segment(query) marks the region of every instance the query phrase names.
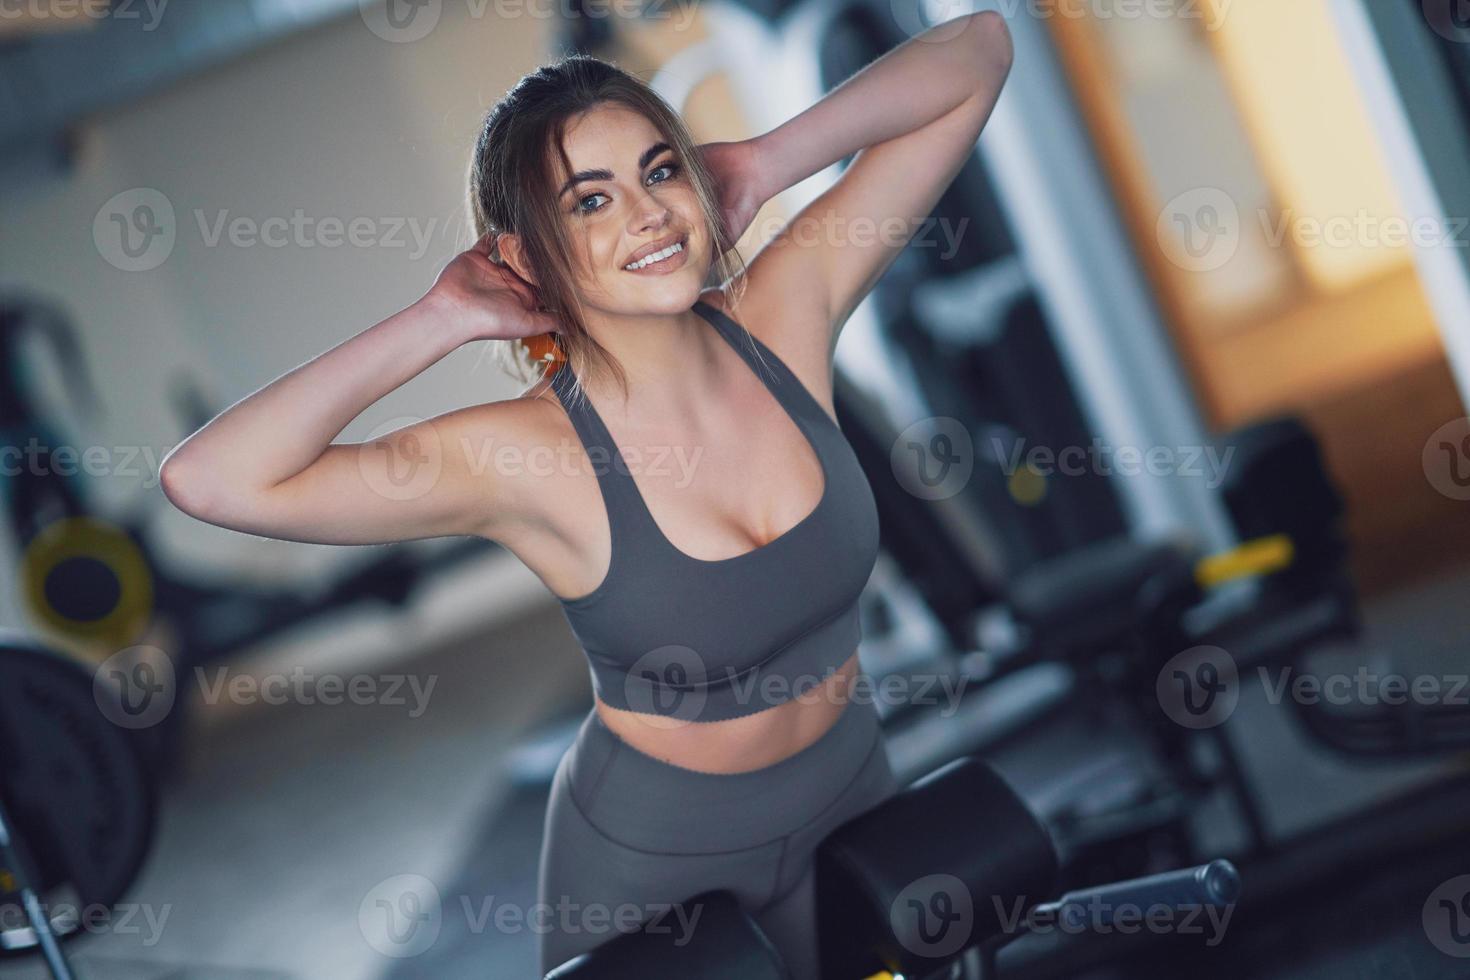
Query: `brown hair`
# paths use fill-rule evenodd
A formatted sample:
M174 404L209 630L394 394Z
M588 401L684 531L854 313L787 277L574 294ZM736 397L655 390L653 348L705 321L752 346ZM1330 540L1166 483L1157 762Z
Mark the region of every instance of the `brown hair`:
M599 362L617 377L626 395L627 377L614 357L587 333L573 277L573 251L558 205L552 160L555 152L566 172L573 170L562 143L568 122L602 103L615 103L642 114L655 126L680 159L696 193L715 248L714 284L726 289L743 280L744 265L737 250L724 239L714 180L705 166L680 115L640 79L601 59L579 53L565 56L522 77L488 113L473 152L469 173L468 202L476 238L488 233L516 233L527 261L539 280L532 287L544 309L559 321L561 332L504 342L497 354L510 372L526 383L537 379L537 365L548 375L570 359L580 380L588 363ZM503 263L498 248L491 248L491 260Z

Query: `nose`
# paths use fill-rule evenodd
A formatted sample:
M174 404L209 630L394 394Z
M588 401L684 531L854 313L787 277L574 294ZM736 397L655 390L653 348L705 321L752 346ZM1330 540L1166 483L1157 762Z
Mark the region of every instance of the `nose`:
M630 226L632 234L644 234L662 229L670 221L671 209L645 188L636 202Z

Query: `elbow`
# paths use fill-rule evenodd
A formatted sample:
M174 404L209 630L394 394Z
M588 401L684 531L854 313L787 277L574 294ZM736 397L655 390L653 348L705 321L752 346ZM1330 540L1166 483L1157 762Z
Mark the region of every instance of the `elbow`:
M159 470L159 483L164 496L181 511L200 520L210 520L205 515L212 512L211 501L214 495L203 476L197 472L197 468L183 462L174 455L165 459Z

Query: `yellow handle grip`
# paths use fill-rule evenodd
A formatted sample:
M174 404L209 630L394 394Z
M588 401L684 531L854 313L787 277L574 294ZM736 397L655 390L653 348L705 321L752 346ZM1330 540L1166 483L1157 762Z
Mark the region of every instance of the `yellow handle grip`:
M1294 558L1294 544L1287 534L1275 534L1247 541L1228 551L1199 560L1195 567L1195 577L1200 586L1208 588L1244 577L1268 574L1290 566Z

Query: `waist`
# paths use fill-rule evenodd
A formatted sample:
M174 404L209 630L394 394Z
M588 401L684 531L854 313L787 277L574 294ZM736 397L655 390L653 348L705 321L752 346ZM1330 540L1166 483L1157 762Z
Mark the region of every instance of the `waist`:
M834 726L852 697L852 683L860 668L856 647L847 660L809 690L764 710L720 721L687 721L677 717L642 713L616 707L599 698L595 700L596 713L609 730L638 751L681 768L710 773L738 773L774 765L812 745Z
M643 753L606 727L596 709L589 713L559 773L581 812L606 836L633 847L671 853L721 851L756 846L805 826L828 810L862 773L887 764L878 711L870 699L855 699L842 709L834 723L815 741L774 764L747 771L719 773L690 770Z
M744 623L722 623L707 637L682 628L673 641L668 633L649 632L636 638L622 637L619 644L634 649L612 652L585 644L593 689L598 700L611 708L634 714L664 717L678 722L708 724L766 712L813 692L829 682L839 668L848 665L863 636L858 605L854 601L792 639L776 645L759 638L750 649L770 648L769 652L751 655L745 646ZM696 623L704 623L703 617L690 616Z

